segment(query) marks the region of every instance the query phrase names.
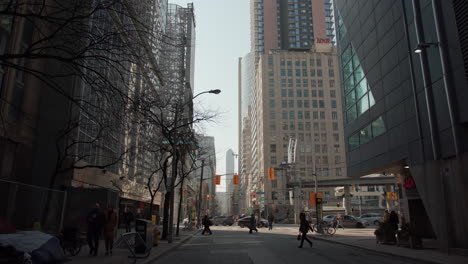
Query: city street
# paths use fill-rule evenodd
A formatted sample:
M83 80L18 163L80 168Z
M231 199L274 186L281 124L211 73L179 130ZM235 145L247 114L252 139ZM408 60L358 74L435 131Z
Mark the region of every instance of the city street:
M297 227L287 226L280 226L274 227L273 231L263 228L259 229L258 233L249 234L247 228L241 228L237 226L226 227L212 226L213 235L204 235L198 234L177 249L157 261L159 263L244 263L242 264L253 263L257 264L266 263L270 264L311 262L309 263L358 263L362 264L367 263L418 263L413 260L409 260L358 249L318 240L312 240L314 244L311 249L306 241L303 248L297 248L300 241L296 241Z

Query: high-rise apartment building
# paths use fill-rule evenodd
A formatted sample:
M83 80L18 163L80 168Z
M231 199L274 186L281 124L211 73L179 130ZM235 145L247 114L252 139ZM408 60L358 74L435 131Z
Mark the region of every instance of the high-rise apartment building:
M394 174L402 181L396 185L399 192L399 205L395 208L410 226L413 232L424 237L436 237L440 244L440 248L447 252L468 249L468 230L467 217L468 195L466 189L468 150L468 86L467 1L424 1L420 0L380 1L375 0L359 1L335 0L335 9L338 20L337 25L339 50L344 98L345 134L348 172L352 178L372 173Z
M335 46L333 5L331 1L315 0L251 0L251 53L239 60L239 118L240 154L239 165L241 176L242 207L246 212L256 211L266 215L268 211L274 213L277 219L294 219L295 211L308 209L309 192L314 190L301 187L301 183L312 182L315 174L320 179L334 179L346 176L342 119L339 67ZM295 142L294 161L288 160L288 148L290 142ZM323 189L326 200L336 200L333 190ZM267 177L268 168L275 168L275 179L269 181ZM294 189L295 201L291 203L289 189Z
M267 52L274 49L293 50L308 50L313 46L315 42L322 43L335 43L334 18L332 0L251 0L251 49L258 53Z

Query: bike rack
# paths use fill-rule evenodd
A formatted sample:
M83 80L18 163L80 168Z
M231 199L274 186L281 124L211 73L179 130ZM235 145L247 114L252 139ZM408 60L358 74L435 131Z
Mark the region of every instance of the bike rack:
M136 263L138 259L143 259L148 257L151 251L151 247L148 248L147 244L143 239L139 233L135 232L130 232L126 233L123 233L119 239L115 242L115 247L118 248L124 248L128 249L131 254L128 258L133 258L134 260L133 264L134 263ZM135 248L140 246L144 246L145 248L145 254L141 255L137 255L135 252Z

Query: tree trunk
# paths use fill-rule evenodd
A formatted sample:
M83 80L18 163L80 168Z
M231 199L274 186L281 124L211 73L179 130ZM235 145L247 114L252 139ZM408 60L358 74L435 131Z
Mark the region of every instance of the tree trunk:
M166 192L164 202L163 221L163 227L161 240L167 240L168 238L168 230L169 214L170 202L171 196L171 192L170 190Z
M170 186L171 190L170 209L169 222L168 239L168 243L172 243L173 235L172 237L173 231L173 227L174 207L174 200L175 184L177 176L177 165L179 158L178 154L175 150L175 159L173 160L172 167L172 171L171 184Z
M179 201L178 214L177 221L176 236L179 236L179 230L180 224L181 218L180 220L181 215L183 199L183 185L185 177L184 176L181 180L181 184L179 196Z

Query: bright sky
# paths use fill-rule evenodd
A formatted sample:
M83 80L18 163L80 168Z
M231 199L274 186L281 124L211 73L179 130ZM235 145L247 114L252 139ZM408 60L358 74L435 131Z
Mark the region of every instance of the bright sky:
M214 122L204 123L204 134L215 137L215 143L217 159L217 174L224 174L226 165L226 151L231 148L238 155L238 58L246 55L250 49L250 21L249 0L169 0L169 3L174 3L186 7L188 2L194 4L196 28L195 67L195 94L206 90L217 89L223 90L219 95L205 94L195 99L194 105L200 109L217 111L221 114ZM223 180L217 191L225 191L225 182ZM236 165L237 169L237 160L235 160Z

